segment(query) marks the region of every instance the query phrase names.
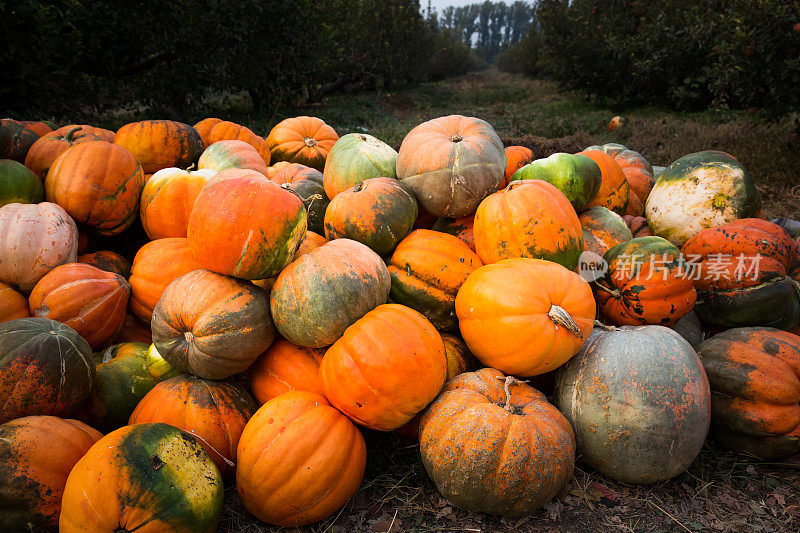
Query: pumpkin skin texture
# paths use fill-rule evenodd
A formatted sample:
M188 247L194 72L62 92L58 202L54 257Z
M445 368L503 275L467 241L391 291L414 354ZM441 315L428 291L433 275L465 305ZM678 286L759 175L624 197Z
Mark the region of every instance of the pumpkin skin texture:
M273 162L285 161L293 163L298 163L323 171L327 156L339 137L335 130L319 118L306 116L283 119L268 134L266 141L271 151Z
M476 372L462 374L449 382L442 393L424 413L420 426L420 451L425 469L443 496L457 506L472 511L512 517L528 514L545 504L563 489L572 476L575 456L575 441L569 424L562 414L546 401L544 394L494 369L486 368Z
M128 342L110 346L101 352L95 353L94 357L96 376L92 390L85 407L86 414L92 426L107 432L126 425L133 411L148 392L160 382L179 374L160 355L152 345L139 342Z
M554 370L576 354L589 336L595 318L596 308L589 284L577 274L549 261L523 258L516 258L484 266L473 272L459 290L455 303L461 334L468 347L483 365L516 376L534 376Z
M45 193L48 201L56 203L65 209L76 222L83 224L102 236L115 236L130 227L138 212L138 204L144 184L142 168L132 154L121 146L103 141L95 141L75 145L61 154L53 163L45 180Z
M336 195L353 187L360 182L370 178L382 177L397 178L396 168L397 152L385 143L370 135L359 133L352 133L339 138L331 149L326 159L323 174L323 186L328 197L331 201Z
M0 425L0 526L3 531L38 531L51 530L57 527L63 493L69 473L75 464L102 435L96 430L77 420L67 420L50 416L30 416L10 421Z
M330 203L325 214L325 235L328 240L347 238L363 243L382 256L390 254L401 240L410 232L417 218L418 208L415 196L401 186L397 180L392 178L370 178L345 191L340 192Z
M42 202L44 199L44 191L41 181L33 172L23 165L18 162L7 159L0 159L0 207L12 203L20 203L33 204Z
M5 322L19 318L26 318L30 316L27 298L6 284L0 282L0 323Z
M682 336L694 348L703 341L705 336L701 322L697 314L693 309L676 322L671 328Z
M292 391L281 395L264 404L249 421L242 434L238 447L237 490L248 511L264 522L287 527L298 527L318 522L332 515L356 492L363 478L366 462L366 447L362 435L349 420L330 405L322 395L305 391Z
M599 193L602 180L601 169L593 160L586 156L578 154L555 153L544 159L536 160L516 171L511 179L518 180L538 179L550 183L563 192L578 213L584 211Z
M108 345L121 331L125 321L130 289L130 285L121 275L101 270L91 265L80 263L70 263L57 267L44 276L34 288L29 297L31 315L59 321L71 327L87 341L93 350L98 350Z
M224 479L231 478L235 470L237 446L242 432L248 420L256 410L256 404L248 392L240 385L224 381L212 381L186 374L182 374L163 381L154 386L138 404L130 417L129 424L136 424L162 422L178 428L196 437L198 442L214 462Z
M41 181L45 179L50 167L59 155L75 144L98 140L105 140L113 143L113 132L110 139L99 137L80 125L72 125L60 128L43 136L32 145L25 158L25 166L35 173Z
M321 379L319 375L319 368L325 349L309 348L295 345L283 338L278 338L267 351L263 353L250 369L250 384L253 395L258 404L262 405L273 398L290 391L301 390L322 394L324 393Z
M228 121L221 121L214 124L208 134L208 142L204 141L204 147L215 143L222 140L238 140L243 141L252 146L260 155L266 166L269 166L271 157L270 151L269 147L264 138L257 135L247 127Z
M609 267L604 276L597 281L597 300L605 317L617 325L636 325L653 324L671 326L694 307L697 296L689 273L681 258L680 250L661 237L640 237L614 246L603 256Z
M361 243L347 239L337 239L323 245L300 257L284 269L275 282L270 295L271 313L280 334L294 344L316 348L329 346L342 336L345 330L369 311L386 302L390 290L391 282L387 267L377 254Z
M591 158L598 165L601 171L602 179L598 192L594 199L588 203L588 207L599 206L603 206L621 215L625 214L629 202L630 194L630 187L622 170L616 162L613 157L601 151L595 150L586 150L578 154Z
M626 224L630 230L633 237L635 238L639 237L652 236L647 221L644 217L640 216L624 215L623 218Z
M132 314L128 314L125 321L123 328L119 335L114 339L114 343L140 342L148 345L152 345L152 334L150 330L149 322L145 325Z
M761 207L760 197L748 173L738 161L727 153L716 151L705 151L684 156L673 162L657 180L647 200L645 214L649 226L653 234L663 237L679 247L692 237L704 229L722 225L737 219L755 217Z
M642 155L622 145L614 143L610 143L602 146L590 146L585 150L598 150L611 155L622 170L628 182L630 190L630 199L626 214L637 216L642 216L645 202L655 182L654 169Z
M583 249L582 228L576 212L565 195L552 184L539 180L511 181L507 188L491 195L481 203L475 215L474 232L476 252L485 265L505 259L519 257L544 259L558 263L571 270L576 268Z
M211 144L209 141L209 135L212 128L218 123L223 122L222 119L210 117L201 120L193 126L200 136L203 143L203 149L207 148Z
M82 405L90 392L95 375L91 349L87 342L70 327L52 320L41 318L21 318L0 324L0 415L0 423L16 418L32 415L66 416L72 413Z
M458 323L455 311L456 294L471 272L484 265L480 259L463 241L451 235L423 229L412 232L398 245L392 256L388 267L392 285L389 296L393 302L405 305L420 312L439 330L452 330L457 328Z
M474 214L456 219L444 218L438 218L431 229L435 231L446 233L456 236L466 244L474 252L475 250L474 229Z
M221 140L210 145L203 152L198 161L198 169L203 170L211 170L217 173L229 169L246 169L253 170L265 176L267 167L262 157L254 147L244 141L236 140Z
M622 217L602 206L595 206L581 213L579 220L583 229L584 249L602 256L611 248L617 244L631 240L633 235Z
M197 161L203 151L203 142L198 132L192 127L186 124L174 121L164 120L149 120L126 124L117 131L114 139L114 143L126 148L140 163L145 173L152 174L162 169L171 167L186 168Z
M558 371L556 378L555 403L570 422L575 432L578 451L585 463L611 479L628 483L653 483L667 480L685 471L698 455L708 432L711 412L709 383L700 361L692 347L676 332L661 326L625 326L607 331L596 329L579 353Z
M271 174L270 180L299 196L307 211L307 226L309 230L319 234L324 234L324 219L329 203L323 184L323 176L321 172L313 168L297 163L286 163L284 167Z
M29 293L43 276L58 265L74 262L77 258L78 232L76 224L63 208L53 203L45 202L39 204L9 204L0 208L0 235L4 235L0 242L0 282L5 283L25 294Z
M499 188L504 188L511 180L514 173L521 168L530 163L534 160L534 153L529 149L522 146L509 146L504 149L506 156L506 167L503 181Z
M40 138L46 134L53 131L51 127L44 121L19 121L23 126L35 132Z
M300 199L257 173L251 171L244 175L228 178L217 177L210 179L197 197L188 223L187 234L190 250L202 267L218 273L246 279L262 279L276 276L293 258L306 233L307 227L306 211Z
M26 156L29 150L35 142L39 139L39 135L19 122L12 119L2 119L0 122L0 139L5 137L7 142L0 143L0 159L11 159L21 163L25 161Z
M195 270L178 278L167 286L153 312L151 327L154 344L159 353L176 369L209 379L224 379L248 368L260 354L270 346L275 336L275 328L270 317L267 296L263 290L245 281L204 270Z
M332 405L355 422L363 426L381 431L391 431L407 423L439 394L445 382L447 365L443 341L431 323L415 310L396 304L384 304L369 312L347 329L342 337L327 350L320 367L325 395Z
M217 173L210 169L191 171L173 168L158 170L144 186L141 197L139 213L143 228L151 240L174 237L186 237L189 218L196 198L207 181Z
M153 310L167 286L176 279L192 271L202 268L190 251L187 238L168 238L155 240L147 243L138 250L134 258L129 281L131 286L131 294L129 304L130 311L143 322L150 324L152 317Z
M506 167L506 155L502 143L491 125L478 118L450 115L422 123L411 130L402 142L397 160L397 177L413 192L422 208L427 212L439 217L459 218L473 213L481 201L487 196L498 189L503 181Z
M790 333L770 328L735 328L720 333L703 342L696 348L707 374L711 388L712 416L712 432L719 443L728 448L753 455L763 460L777 460L796 454L800 449L800 338Z
M131 265L128 260L116 252L104 250L78 256L76 262L90 265L105 271L118 274L125 278L129 278L131 271Z
M76 533L111 531L135 531L139 533L213 533L221 518L224 495L222 479L216 466L191 435L167 424L156 423L125 426L103 437L78 461L67 479L59 522L59 532Z

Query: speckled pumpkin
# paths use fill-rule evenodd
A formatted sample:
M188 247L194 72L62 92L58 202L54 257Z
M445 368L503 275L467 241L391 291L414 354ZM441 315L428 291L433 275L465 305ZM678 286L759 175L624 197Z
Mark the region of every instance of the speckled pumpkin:
M632 239L633 235L622 217L606 208L601 206L595 206L585 211L578 216L582 227L584 242L584 249L602 256L612 247Z
M124 125L116 132L114 143L126 148L140 163L145 173L152 174L161 169L171 167L186 168L197 161L203 151L203 142L199 134L192 126L179 122L167 120L147 120Z

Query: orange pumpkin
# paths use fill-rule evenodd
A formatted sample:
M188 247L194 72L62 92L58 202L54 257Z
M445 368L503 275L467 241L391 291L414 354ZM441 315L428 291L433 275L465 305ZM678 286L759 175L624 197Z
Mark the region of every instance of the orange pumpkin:
M366 461L366 447L361 433L348 419L330 405L322 395L305 391L293 391L281 395L264 404L249 421L241 436L238 449L237 490L248 511L264 522L287 527L298 527L318 522L328 517L345 504L358 488L363 477Z
M484 266L473 272L462 286L456 298L456 311L462 336L470 350L484 365L515 376L533 376L554 370L575 355L588 338L594 323L596 308L590 285L577 274L555 263L537 259L515 258Z
M256 404L248 392L240 385L224 381L212 381L186 374L182 374L160 382L145 395L130 416L129 425L160 422L171 425L194 436L214 462L224 478L232 477L235 471L237 446L242 432L247 422L256 410Z
M138 250L134 258L129 281L131 286L131 294L129 306L131 312L143 322L150 324L152 313L166 287L174 280L190 271L202 268L189 250L188 239L182 238L168 238L155 240L147 243Z
M630 199L630 187L624 173L612 156L598 150L586 150L578 153L592 159L601 168L602 181L597 195L593 201L589 203L589 207L598 206L602 206L621 215L626 214L626 210Z
M474 214L456 219L444 218L438 218L431 229L456 236L466 244L473 252L475 251L474 230Z
M199 134L193 127L180 122L165 120L147 120L124 125L116 132L114 143L127 149L141 165L145 173L154 173L161 169L171 167L186 168L197 161L203 151L203 142Z
M215 170L208 169L193 171L174 168L158 170L144 186L141 197L139 212L142 225L149 238L153 240L172 237L185 237L189 219L196 197L209 178L216 174Z
M295 165L300 165L300 164L291 163L286 161L281 161L274 163L268 167L265 175L271 180L280 172ZM306 167L305 165L301 165L303 167L311 168L313 167Z
M324 168L325 161L328 153L339 137L335 130L319 118L306 116L285 119L276 125L269 133L266 140L272 155L272 160L276 162L285 161L302 164L316 169L321 172Z
M75 144L97 140L105 140L89 132L79 125L71 125L48 133L35 142L28 151L25 160L25 166L34 172L41 180L45 179L50 167L58 156Z
M54 162L44 182L47 201L56 203L65 209L76 222L84 224L100 235L113 236L125 231L135 219L139 200L144 183L144 178L141 166L130 152L121 146L103 141L95 141L75 145L61 154Z
M193 126L200 136L203 142L203 149L207 148L211 143L209 141L209 137L211 129L218 123L223 122L222 119L209 117L211 118L206 118L200 121Z
M69 473L77 462L102 435L94 429L79 421L47 416L29 416L9 421L0 426L0 472L5 473L0 479L0 527L3 531L50 530L57 527L62 497Z
M105 271L118 274L125 278L129 278L131 271L131 264L126 258L116 252L104 250L78 256L76 262L90 265Z
M19 318L25 318L30 316L27 298L8 285L0 282L0 323Z
M198 162L198 169L203 170L210 170L217 172L229 169L251 169L265 176L267 172L267 166L262 157L254 147L242 140L222 140L209 145L202 153Z
M95 352L106 346L120 333L124 325L130 289L130 285L121 275L105 271L90 265L81 263L69 263L55 268L42 278L32 291L29 298L29 305L32 316L47 318L61 322L71 327L86 340Z
M319 367L326 349L319 349L303 347L294 344L283 338L278 338L267 351L262 354L250 370L250 381L252 393L258 404L262 405L276 396L294 390L301 390L323 394L323 387L319 372Z
M507 162L503 181L499 188L503 188L507 186L511 179L511 178L516 171L534 160L534 155L531 149L521 146L509 146L505 148L506 158Z
M585 250L590 251L602 256L612 247L618 244L632 239L633 235L622 217L606 208L601 206L595 206L580 214L579 220L583 229L584 246Z
M398 304L384 304L367 313L346 330L343 336L327 350L320 367L325 395L332 405L357 423L372 429L391 431L407 423L439 394L445 382L447 365L443 341L431 323L420 314L412 309Z
M207 142L207 146L222 140L241 140L251 145L259 154L263 160L265 165L269 166L271 157L269 146L263 137L256 135L253 131L246 127L229 121L220 121L212 126L208 134Z
M583 241L581 224L569 200L559 189L547 182L540 180L513 181L504 189L489 196L479 206L474 218L474 232L476 252L485 264L494 263L503 259L521 257L544 259L558 263L570 269L574 269L583 250Z
M42 121L18 121L21 125L35 132L40 138L46 134L53 131L49 125Z

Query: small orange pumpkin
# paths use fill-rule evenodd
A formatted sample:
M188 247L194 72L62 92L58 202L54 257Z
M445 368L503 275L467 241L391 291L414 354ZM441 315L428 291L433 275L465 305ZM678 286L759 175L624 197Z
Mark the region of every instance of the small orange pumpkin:
M250 382L253 395L260 406L280 394L294 390L301 390L323 394L323 387L319 372L319 366L326 350L298 346L285 339L281 338L276 340L268 350L262 354L250 370Z
M593 201L589 203L589 207L598 206L602 206L621 215L626 214L626 210L630 199L630 187L624 173L616 162L613 157L599 150L586 150L578 153L591 159L601 168L602 181L597 195Z
M506 160L507 160L503 183L498 187L501 189L507 186L511 179L511 178L516 171L534 160L534 155L531 149L521 146L509 146L505 148Z
M212 126L208 133L207 146L222 140L241 140L251 145L259 154L263 160L265 165L269 166L271 157L269 146L263 137L256 135L253 131L246 127L229 121L220 121Z
M339 137L335 130L319 118L306 116L285 119L276 125L268 134L266 141L272 154L272 160L276 162L285 161L302 164L323 171L326 158L328 153Z
M211 130L214 126L222 121L222 119L210 117L201 120L193 126L200 136L203 142L203 149L207 148L211 144L209 141L209 135Z
M4 283L0 282L0 323L19 318L25 318L30 316L28 302L27 298L15 290L10 286Z
M213 177L217 173L211 169L193 171L174 168L166 168L158 171L148 180L143 189L140 202L139 213L143 228L151 240L173 237L185 237L189 219L196 197L209 178Z

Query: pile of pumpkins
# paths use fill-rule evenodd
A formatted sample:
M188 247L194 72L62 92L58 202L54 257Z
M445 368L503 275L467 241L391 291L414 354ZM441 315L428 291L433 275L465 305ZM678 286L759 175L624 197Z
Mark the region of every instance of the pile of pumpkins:
M233 484L250 514L272 525L300 526L324 520L342 507L361 485L367 457L363 428L418 440L422 464L443 496L463 509L509 516L529 514L559 493L572 476L576 456L611 479L650 484L681 474L696 458L710 429L722 446L762 459L787 457L800 449L800 298L800 246L783 228L763 219L759 195L742 164L725 152L709 151L686 155L666 167L653 167L640 154L614 143L537 159L523 146L504 147L494 129L482 119L454 115L423 122L408 133L398 151L369 134L339 134L317 117L294 117L280 122L264 137L236 123L210 117L192 126L162 119L127 124L115 132L90 126L3 121L0 130L0 469L0 530L58 527L62 531L214 531L222 514L224 486ZM121 249L139 223L149 239L131 258L98 246Z

